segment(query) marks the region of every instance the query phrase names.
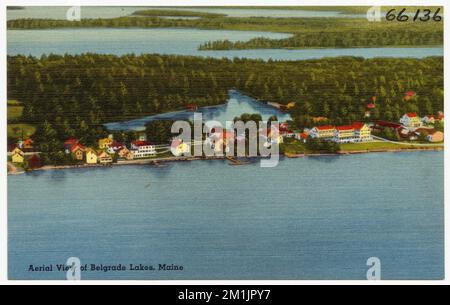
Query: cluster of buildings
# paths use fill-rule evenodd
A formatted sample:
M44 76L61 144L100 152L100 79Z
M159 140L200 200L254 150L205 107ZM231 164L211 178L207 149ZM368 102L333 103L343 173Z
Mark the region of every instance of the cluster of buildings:
M418 128L422 126L426 126L435 125L433 124L444 122L444 113L440 111L439 111L437 116L433 115L427 115L421 118L415 113L413 112L404 114L400 120L400 122L404 127L409 128Z
M308 138L319 139L341 143L355 143L373 141L372 131L388 128L395 130L400 137L409 140L417 140L419 136L425 134L428 141L433 142L441 142L445 139L443 132L435 130L435 124L444 122L444 113L439 111L438 115L428 115L421 117L414 113L407 113L402 116L399 123L383 121L372 123L355 122L349 125L324 125L328 119L324 117L316 117L313 121L319 125L309 129L305 128L303 132L291 130L287 122L280 123L278 127L272 126L265 130L258 131L265 136L266 146L283 143L283 138L295 138L305 143ZM119 159L129 160L152 157L156 155L156 146L147 141L145 134L141 134L138 139L131 142L128 147L123 143L116 141L112 135L98 140L98 147L86 147L76 138L69 138L64 143L64 152L75 160L89 164L108 164ZM212 127L205 140L205 144L209 144L210 148L216 152L228 152L230 142L245 143L246 139L246 134L237 135L233 132L225 130L220 127ZM18 140L16 145L8 149L13 163L24 163L26 154L30 155L27 161L30 167L40 167L39 154L34 152L32 139ZM175 138L170 147L172 154L176 156L181 156L190 153L190 144Z
M64 151L66 155L70 155L75 160L89 164L108 164L112 163L114 159L123 159L130 160L142 158L152 157L156 155L156 146L145 140L145 135L140 136L138 140L132 141L129 148L124 144L114 140L112 135L105 138L99 139L97 147L87 147L80 143L79 139L73 137L68 139L64 143ZM20 164L24 163L26 151L33 155L28 160L29 164L31 159L32 163L39 157L39 153L31 153L33 150L31 138L24 141L19 140L16 146L10 150L11 162ZM37 163L33 163L33 167L38 167Z
M146 140L143 134L138 140L132 141L129 148L124 144L114 140L112 135L98 140L98 148L86 147L81 144L78 139L74 138L67 139L64 143L64 149L67 154L71 154L75 160L84 161L89 164L97 164L95 163L105 164L112 163L114 158L131 160L141 158L152 157L156 155L156 151L155 146Z
M418 116L416 113L412 112L413 113L407 113L403 115L398 123L379 121L374 124L373 128L376 129L392 128L398 134L400 138L411 140L417 140L421 134L426 134L426 139L430 142L442 142L444 139L444 133L440 131L435 130L435 125L439 123L440 124L444 122L444 116L443 112L439 112L438 115L427 115L423 117Z
M305 130L306 134L312 138L316 138L326 140L330 140L339 143L343 143L366 142L372 140L371 129L368 124L363 123L359 122L355 122L350 125L343 125L337 126L329 125L317 126L310 129Z

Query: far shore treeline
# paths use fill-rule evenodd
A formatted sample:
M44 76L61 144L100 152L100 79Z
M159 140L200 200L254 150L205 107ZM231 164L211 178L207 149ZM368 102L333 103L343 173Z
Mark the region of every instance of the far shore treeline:
M364 119L367 103L375 96L377 107L372 110L371 120L379 119L397 121L405 112L416 112L421 115L434 114L443 109L443 57L430 57L422 59L388 58L367 59L352 57L344 57L299 61L268 61L244 59L221 59L181 56L160 55L124 56L85 54L81 55L50 55L39 58L20 56L8 56L8 100L16 100L23 105L22 116L16 120L21 123L31 124L37 127L36 136L44 129L55 137L55 141L62 141L68 137L75 136L81 139L87 144L93 144L101 136L105 134L104 123L131 119L169 111L185 109L189 103L200 107L225 103L228 97L228 90L233 88L260 100L283 103L297 102L290 112L297 129L314 126L313 117L327 117L332 124L345 124ZM406 91L415 91L415 98L408 100L403 99ZM48 141L44 135L43 140Z

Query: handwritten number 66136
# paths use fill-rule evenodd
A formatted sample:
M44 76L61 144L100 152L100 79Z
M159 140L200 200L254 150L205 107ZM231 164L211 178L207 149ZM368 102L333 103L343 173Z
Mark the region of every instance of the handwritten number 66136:
M412 19L414 22L418 20L424 22L426 22L432 20L436 22L440 22L443 18L439 15L440 9L441 8L437 8L433 15L431 17L432 11L433 10L427 9L417 9ZM386 15L386 20L389 21L394 21L405 22L409 20L410 20L410 16L405 13L406 12L406 8L402 8L396 15L396 9L392 9L387 12ZM419 15L422 13L422 16Z

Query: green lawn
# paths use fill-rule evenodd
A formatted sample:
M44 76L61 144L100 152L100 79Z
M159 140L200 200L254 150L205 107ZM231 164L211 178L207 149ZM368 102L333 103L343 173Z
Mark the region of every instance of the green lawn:
M15 100L8 100L7 105L7 116L8 120L11 120L18 119L22 116L23 108L23 107L20 102L19 102Z
M367 142L365 143L346 143L340 145L341 151L347 152L358 151L388 150L389 149L411 149L430 148L430 146L406 145L387 142ZM297 140L290 140L289 138L286 142L280 145L280 151L284 153L293 154L305 154L312 153L306 149L304 144Z
M430 146L428 146L406 145L399 144L387 142L369 142L365 143L351 143L341 144L341 150L344 151L352 151L369 150L367 151L373 150L394 149L414 149L428 147Z
M7 100L7 118L9 123L8 124L7 132L8 138L12 138L17 139L23 136L24 138L32 136L35 132L36 128L33 124L20 123L21 115L22 117L23 108L22 104L16 100Z
M8 138L16 138L14 139L21 138L23 134L24 138L32 136L35 132L37 128L33 125L29 124L24 124L20 123L18 124L8 124L8 127L7 132Z
M308 152L304 144L297 140L286 139L284 143L280 144L280 151L284 153L293 154L303 154Z

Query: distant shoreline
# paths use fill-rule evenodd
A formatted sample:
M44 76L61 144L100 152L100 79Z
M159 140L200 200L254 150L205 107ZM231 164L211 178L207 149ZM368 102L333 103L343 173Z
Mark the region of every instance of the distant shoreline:
M171 157L165 157L149 159L121 160L116 163L104 164L90 164L68 165L47 165L34 169L28 171L29 172L34 171L67 169L86 168L96 168L129 165L161 165L161 163L172 162L189 161L212 160L224 160L226 156L202 157L178 157L175 156ZM429 151L443 151L445 147L440 147L419 148L389 149L358 150L352 151L339 151L336 153L314 153L302 154L284 153L280 155L289 158L311 157L332 156L350 155L357 154L372 153L395 152ZM19 170L10 162L8 162L8 175L14 175L26 173L27 171Z

